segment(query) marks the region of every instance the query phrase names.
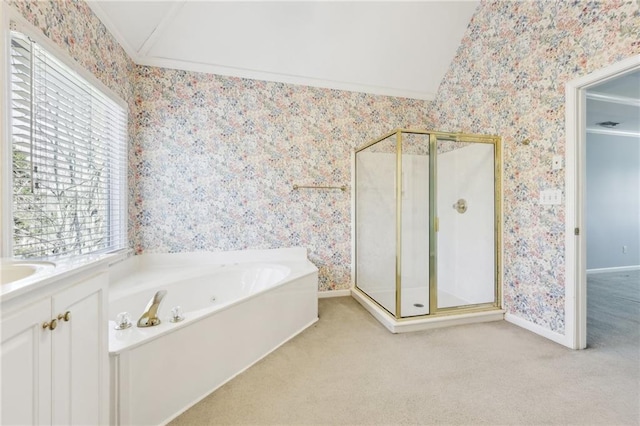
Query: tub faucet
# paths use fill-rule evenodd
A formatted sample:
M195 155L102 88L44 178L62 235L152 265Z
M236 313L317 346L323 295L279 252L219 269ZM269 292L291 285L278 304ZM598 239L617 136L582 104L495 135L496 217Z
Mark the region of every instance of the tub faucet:
M149 302L146 307L144 312L137 322L137 327L149 327L159 325L161 322L159 318L157 317L157 313L159 306L167 292L166 290L161 290L157 292Z

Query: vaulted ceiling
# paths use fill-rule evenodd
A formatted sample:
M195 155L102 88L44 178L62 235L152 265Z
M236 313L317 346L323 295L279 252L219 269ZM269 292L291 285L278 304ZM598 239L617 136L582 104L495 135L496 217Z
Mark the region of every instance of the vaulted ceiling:
M88 4L136 63L240 77L427 100L433 99L477 7L480 1L251 1L135 1L89 0ZM587 126L593 132L640 134L640 73L636 72L590 89L588 93ZM620 123L612 129L595 124L608 121Z
M321 1L280 2L264 1L255 2L235 1L116 1L92 0L89 5L136 63L140 64L214 73L224 75L428 100L433 98L455 53L479 1L372 2L354 1L325 2Z

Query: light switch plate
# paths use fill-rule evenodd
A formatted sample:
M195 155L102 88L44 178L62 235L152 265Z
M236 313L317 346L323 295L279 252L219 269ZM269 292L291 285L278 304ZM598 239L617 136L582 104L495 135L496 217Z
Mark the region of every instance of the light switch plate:
M562 200L562 195L561 190L557 189L549 189L540 191L540 198L539 203L542 205L557 205L561 204Z

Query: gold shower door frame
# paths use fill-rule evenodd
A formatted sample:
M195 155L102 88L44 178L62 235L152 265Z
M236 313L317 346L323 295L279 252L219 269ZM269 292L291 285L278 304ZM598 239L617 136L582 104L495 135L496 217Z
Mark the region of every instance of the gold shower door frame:
M395 299L395 315L357 286L357 260L354 261L355 269L355 287L366 297L398 321L420 319L448 315L496 310L501 308L502 288L502 216L501 187L502 179L501 140L499 136L445 132L398 128L360 147L355 149L354 170L357 175L357 154L391 137L396 134L396 182L395 186L396 212ZM439 223L437 213L437 141L492 144L494 148L494 231L495 266L494 302L439 308L437 304L437 259L437 236ZM429 314L402 318L401 302L402 298L402 151L403 134L420 134L429 136ZM355 251L357 254L357 226L354 226ZM357 203L357 185L354 185L354 202ZM357 220L357 207L354 211L355 216L354 224Z

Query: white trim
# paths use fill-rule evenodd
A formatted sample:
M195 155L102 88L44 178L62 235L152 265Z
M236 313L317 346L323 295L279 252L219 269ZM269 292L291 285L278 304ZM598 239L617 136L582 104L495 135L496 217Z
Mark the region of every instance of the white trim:
M520 327L546 338L562 345L567 346L567 339L565 335L555 332L546 328L524 319L509 313L505 313L504 317L505 321L506 321Z
M10 63L8 59L10 55L10 22L14 23L17 30L25 34L84 80L121 108L125 114L125 155L123 159L123 174L121 183L119 204L123 210L118 213L123 219L119 233L123 239L124 248L128 247L127 223L128 201L127 150L129 136L129 106L118 94L72 58L68 52L44 35L41 30L30 23L21 13L2 2L0 6L0 17L1 31L0 40L2 52L0 56L0 83L2 87L2 93L11 94L9 77L10 73ZM11 187L12 177L10 124L11 118L10 96L6 95L0 102L0 152L0 163L2 170L0 181L0 234L1 240L0 257L11 257L13 242Z
M96 16L107 29L110 34L112 35L133 61L137 63L139 56L136 50L129 43L126 38L120 33L107 14L101 6L99 1L93 0L86 0L87 4Z
M590 127L586 129L586 133L593 134L601 134L615 136L629 137L633 137L637 138L640 137L640 132L625 131L619 130L600 128L596 128Z
M618 272L629 271L640 270L640 265L632 265L628 266L600 268L587 269L586 272L588 275L606 273Z
M319 291L318 294L318 299L325 298L344 297L352 295L351 294L351 289L341 289L341 290Z
M587 99L596 101L613 103L634 106L640 106L640 99L629 98L629 97L618 96L602 93L592 91L586 94Z
M613 79L640 68L640 55L636 55L605 68L568 82L565 87L566 106L565 111L566 142L565 149L565 189L566 199L565 212L565 332L564 345L576 349L582 349L586 347L586 227L584 207L585 203L584 184L585 180L586 110L586 90L590 87ZM580 237L575 237L574 228L580 228Z
M12 169L10 141L10 131L11 109L9 104L10 82L7 77L10 73L9 48L9 22L8 5L3 1L0 6L0 92L4 94L0 100L0 222L0 257L9 257L11 253L12 242L13 238L12 231L12 220L11 184L12 178L11 173Z
M160 57L147 57L135 62L140 65L206 73L233 77L298 85L378 95L430 101L435 100L435 94L428 92L362 84L353 82L348 82L270 72L211 64L192 61L176 60Z
M158 24L144 42L138 51L138 58L147 57L148 54L169 24L173 21L180 10L185 5L185 0L182 0L172 4L170 8L165 12Z

